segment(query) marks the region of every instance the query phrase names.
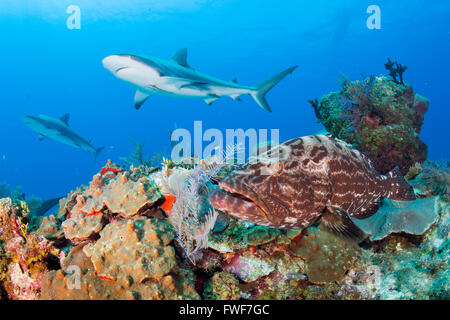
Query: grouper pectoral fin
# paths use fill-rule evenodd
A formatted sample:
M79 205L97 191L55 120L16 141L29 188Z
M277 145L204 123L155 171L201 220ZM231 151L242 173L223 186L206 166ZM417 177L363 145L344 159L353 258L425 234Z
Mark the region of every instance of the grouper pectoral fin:
M145 102L151 94L150 94L137 90L135 94L134 101L136 111L137 110L141 109L140 108Z
M349 216L346 212L339 208L331 206L328 206L322 216L321 220L321 224L330 232L358 242L362 241L367 235L353 223Z
M188 68L192 68L188 65L187 60L187 48L183 48L179 50L172 56L172 60L176 61L178 64L182 66Z

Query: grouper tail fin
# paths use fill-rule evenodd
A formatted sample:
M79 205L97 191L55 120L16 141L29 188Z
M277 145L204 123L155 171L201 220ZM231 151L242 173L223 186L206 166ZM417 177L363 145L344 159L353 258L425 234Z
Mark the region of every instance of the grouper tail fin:
M406 201L415 200L416 198L413 187L406 181L402 175L397 165L394 169L387 173L385 177L382 182L385 193L384 197L389 199L396 200L401 200Z
M294 71L298 66L294 66L283 71L267 80L263 81L256 85L256 89L251 95L257 104L266 111L271 112L271 109L266 100L265 96L270 89L271 89L278 83L286 76Z

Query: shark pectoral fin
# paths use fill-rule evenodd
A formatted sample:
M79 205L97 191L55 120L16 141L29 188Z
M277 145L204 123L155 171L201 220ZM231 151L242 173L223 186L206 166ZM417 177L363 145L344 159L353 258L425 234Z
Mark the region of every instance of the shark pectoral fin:
M187 61L187 48L183 48L179 50L173 55L172 60L176 61L178 64L184 67L191 68L188 64Z
M209 105L210 106L211 106L213 102L214 102L220 98L220 96L214 95L215 96L211 96L203 100Z
M69 126L69 121L70 115L71 114L67 113L61 117L60 116L60 120L68 126Z
M240 97L242 95L232 95L230 96L233 100L238 101L242 101Z
M150 95L150 94L137 90L135 94L134 101L136 111L137 110L141 109L140 108L148 98Z
M46 137L42 134L39 134L38 137L39 141L41 141Z

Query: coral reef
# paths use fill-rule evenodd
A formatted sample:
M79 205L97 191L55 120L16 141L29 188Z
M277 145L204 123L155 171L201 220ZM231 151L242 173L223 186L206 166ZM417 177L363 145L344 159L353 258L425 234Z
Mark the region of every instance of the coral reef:
M5 295L10 299L31 300L39 299L41 292L41 281L46 272L51 268L58 265L59 250L53 247L45 238L34 233L28 233L28 214L29 210L24 201L19 204L14 204L11 198L0 199L0 242L1 246L0 263L0 287L5 291Z
M422 197L427 197L433 195L441 195L446 201L450 201L450 173L449 162L441 161L435 162L428 160L423 165L417 164L409 170L410 178L409 183L414 187L415 193Z
M186 299L193 300L200 299L200 297L194 288L194 277L192 273L186 270L174 271L173 274L157 279L151 279L142 284L137 284L125 279L122 283L99 278L94 271L89 269L85 272L82 272L77 287L73 288L70 284L72 280L73 274L62 270L48 272L42 280L42 299L49 300L177 300Z
M100 239L94 244L89 244L82 249L91 260L98 275L115 281L122 277L127 278L135 282L140 283L149 278L161 277L168 274L176 265L175 254L174 248L168 244L173 240L175 234L171 225L167 221L142 217L136 220L116 221L109 224L100 232Z
M426 111L428 110L429 102L426 98L414 93L413 89L409 84L397 83L383 76L379 77L372 76L362 81L351 81L344 77L339 91L330 93L322 97L319 104L317 100L310 100L318 119L333 136L345 141L350 144L373 160L374 167L381 173L387 173L396 166L400 167L402 174L406 174L415 163L423 163L427 155L427 146L419 138L420 131Z
M210 300L238 300L241 298L239 285L239 281L230 273L226 271L222 271L214 274L205 284L205 288L203 294L204 298Z
M62 227L64 234L66 238L75 242L86 240L94 235L99 233L102 229L105 223L105 220L102 213L91 215L86 215L82 213L76 212L75 213L71 213L70 218L66 220L62 223Z
M88 216L98 215L105 210L125 216L131 216L136 214L142 207L154 204L161 196L156 186L144 176L141 177L134 172L130 173L112 166L107 165L100 173L94 176L88 188L76 196L76 202L69 212L70 216L75 213L81 213Z
M124 169L110 162L95 175L90 186L81 186L61 200L58 213L37 219L36 225L30 224L26 202L15 202L8 198L0 200L0 296L10 299L209 299L448 299L449 285L450 214L448 198L448 166L442 163L428 162L413 166L408 176L420 199L401 205L397 202L383 201L379 210L363 228L371 236L358 245L327 231L319 224L306 229L277 229L255 225L218 213L214 222L205 220L208 216L207 192L216 188L214 181L222 176L224 167L217 169L215 160L202 161L202 166L164 161L162 170L143 166ZM195 251L195 260L189 257L179 236L179 228L172 217L183 207L176 205L177 201L184 206L190 201L193 220L182 220L190 229L191 252ZM144 181L146 188L142 198L124 212L113 195L122 195L126 192L137 192ZM86 203L99 203L105 201L102 207L83 208ZM185 186L197 186L188 192ZM201 237L193 237L197 228ZM175 192L180 187L184 192Z
M306 263L306 273L310 282L317 284L324 284L340 280L344 277L345 273L353 267L361 254L360 249L355 243L321 229L320 225L319 228L313 228L308 230L305 235L290 244L289 249L297 256L301 257Z
M131 139L132 143L133 143L134 149L130 154L130 156L126 157L121 157L120 160L124 162L126 166L142 166L151 167L154 163L153 159L149 159L148 156L144 155L144 150L145 142L137 142Z
M56 240L61 238L64 234L63 230L61 228L61 224L59 220L53 215L42 217L41 216L38 223L38 227L35 232L37 236L41 236L49 240Z

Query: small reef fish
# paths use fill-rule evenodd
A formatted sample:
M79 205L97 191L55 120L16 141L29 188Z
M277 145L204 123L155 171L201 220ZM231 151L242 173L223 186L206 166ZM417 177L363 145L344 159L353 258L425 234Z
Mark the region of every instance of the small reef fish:
M315 135L292 139L272 148L255 159L250 158L243 167L232 172L218 183L221 190L213 190L210 195L210 201L213 207L240 219L264 226L279 228L305 228L320 222L331 231L355 239L361 240L364 234L349 218L365 219L374 214L380 205L380 196L395 200L415 200L413 188L404 180L397 166L385 176L378 174L367 157L363 154L344 142L324 135Z
M137 88L134 100L135 108L139 109L149 96L154 95L161 95L183 97L198 98L203 99L209 106L218 99L223 96L228 96L235 100L240 100L240 96L247 94L251 95L257 104L265 110L271 112L271 110L265 98L266 93L287 75L293 72L298 66L294 66L254 86L246 86L238 84L236 80L230 81L224 81L199 72L190 67L187 62L187 49L183 48L177 52L171 59L165 59L126 54L112 55L103 59L103 66L119 79L131 84Z
M78 149L82 149L93 153L96 160L98 154L105 148L103 147L95 148L92 144L83 138L70 127L68 122L70 117L70 114L66 114L59 119L45 115L25 115L22 119L29 128L37 132L41 141L45 138L49 138Z

